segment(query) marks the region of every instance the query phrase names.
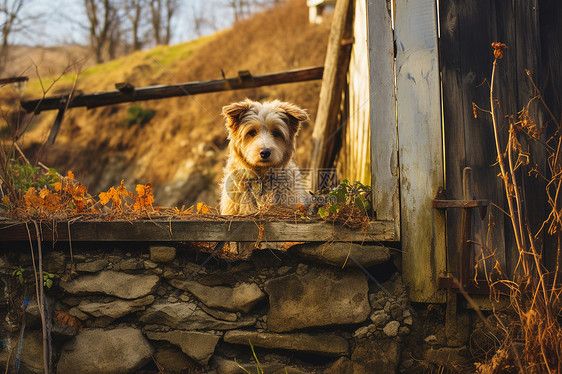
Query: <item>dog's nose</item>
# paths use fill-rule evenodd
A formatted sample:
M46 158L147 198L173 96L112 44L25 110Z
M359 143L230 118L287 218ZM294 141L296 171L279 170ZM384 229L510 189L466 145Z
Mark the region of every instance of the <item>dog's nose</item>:
M271 152L269 148L266 148L262 150L261 149L260 154L261 158L265 160L266 159L271 155Z

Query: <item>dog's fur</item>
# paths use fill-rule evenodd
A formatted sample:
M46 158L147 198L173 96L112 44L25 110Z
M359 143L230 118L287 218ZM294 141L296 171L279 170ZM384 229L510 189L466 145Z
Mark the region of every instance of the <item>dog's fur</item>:
M226 215L245 215L255 213L263 206L271 204L293 205L297 203L306 203L308 196L301 182L300 174L293 160L295 149L295 140L302 122L308 119L307 112L293 104L277 100L261 103L247 100L223 107L223 115L225 116L229 142L229 155L221 188L220 213Z

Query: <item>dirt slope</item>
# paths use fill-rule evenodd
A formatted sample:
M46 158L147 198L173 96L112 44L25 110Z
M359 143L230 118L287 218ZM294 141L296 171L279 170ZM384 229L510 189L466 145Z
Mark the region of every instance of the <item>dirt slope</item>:
M291 101L309 110L313 123L321 82L317 81L254 89L113 106L90 110L72 109L66 115L55 145L38 151L39 160L63 172L69 169L94 192L105 190L125 179L128 185L151 182L156 190L156 202L163 206L190 205L196 201L216 202L216 186L221 177L225 156L226 138L221 111L223 105L248 97L258 100L279 99ZM250 70L254 75L323 64L329 29L329 25L309 25L305 0L291 0L273 9L257 15L213 36L171 47L159 47L147 52L141 52L81 71L78 77L77 89L84 92L94 92L114 89L114 83L127 81L136 87L220 78L222 70L227 77L234 76L241 70ZM31 123L32 130L22 138L28 154L36 154L48 134L55 116L54 111L34 117ZM311 125L305 124L299 140L298 155L302 166L310 150ZM154 116L145 124L128 124L129 108L139 106L146 112L154 111ZM77 74L69 74L57 81L49 93L63 92L70 89ZM41 94L39 82L30 82L25 93L26 98L35 98ZM50 80L44 77L43 86L48 86Z

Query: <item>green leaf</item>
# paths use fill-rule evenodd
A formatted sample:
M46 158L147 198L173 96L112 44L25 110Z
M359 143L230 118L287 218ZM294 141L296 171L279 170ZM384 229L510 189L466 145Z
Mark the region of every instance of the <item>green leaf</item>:
M370 205L363 195L358 195L355 199L355 206L362 211L366 213L370 207Z
M318 215L319 214L321 218L325 218L329 216L329 213L327 213L325 208L324 207L320 207L318 211Z
M47 288L51 288L51 287L53 284L53 280L51 279L47 279L46 278L45 285Z
M339 189L335 191L335 196L337 200L338 203L342 203L346 201L346 191L343 189Z

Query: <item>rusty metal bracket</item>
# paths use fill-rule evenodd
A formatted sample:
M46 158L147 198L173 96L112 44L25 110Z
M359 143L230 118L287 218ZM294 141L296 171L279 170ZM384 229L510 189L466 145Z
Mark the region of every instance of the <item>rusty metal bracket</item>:
M458 208L462 209L461 224L461 242L459 248L458 274L459 282L466 291L470 293L489 293L489 289L488 285L481 282L476 283L471 280L471 248L472 224L472 214L471 209L478 208L480 212L480 218L485 219L487 208L491 203L487 200L482 200L474 199L472 172L470 167L463 168L463 200L449 200L444 198L444 192L441 188L432 204L435 209L443 209ZM438 285L440 288L459 289L458 285L451 274L438 277Z

